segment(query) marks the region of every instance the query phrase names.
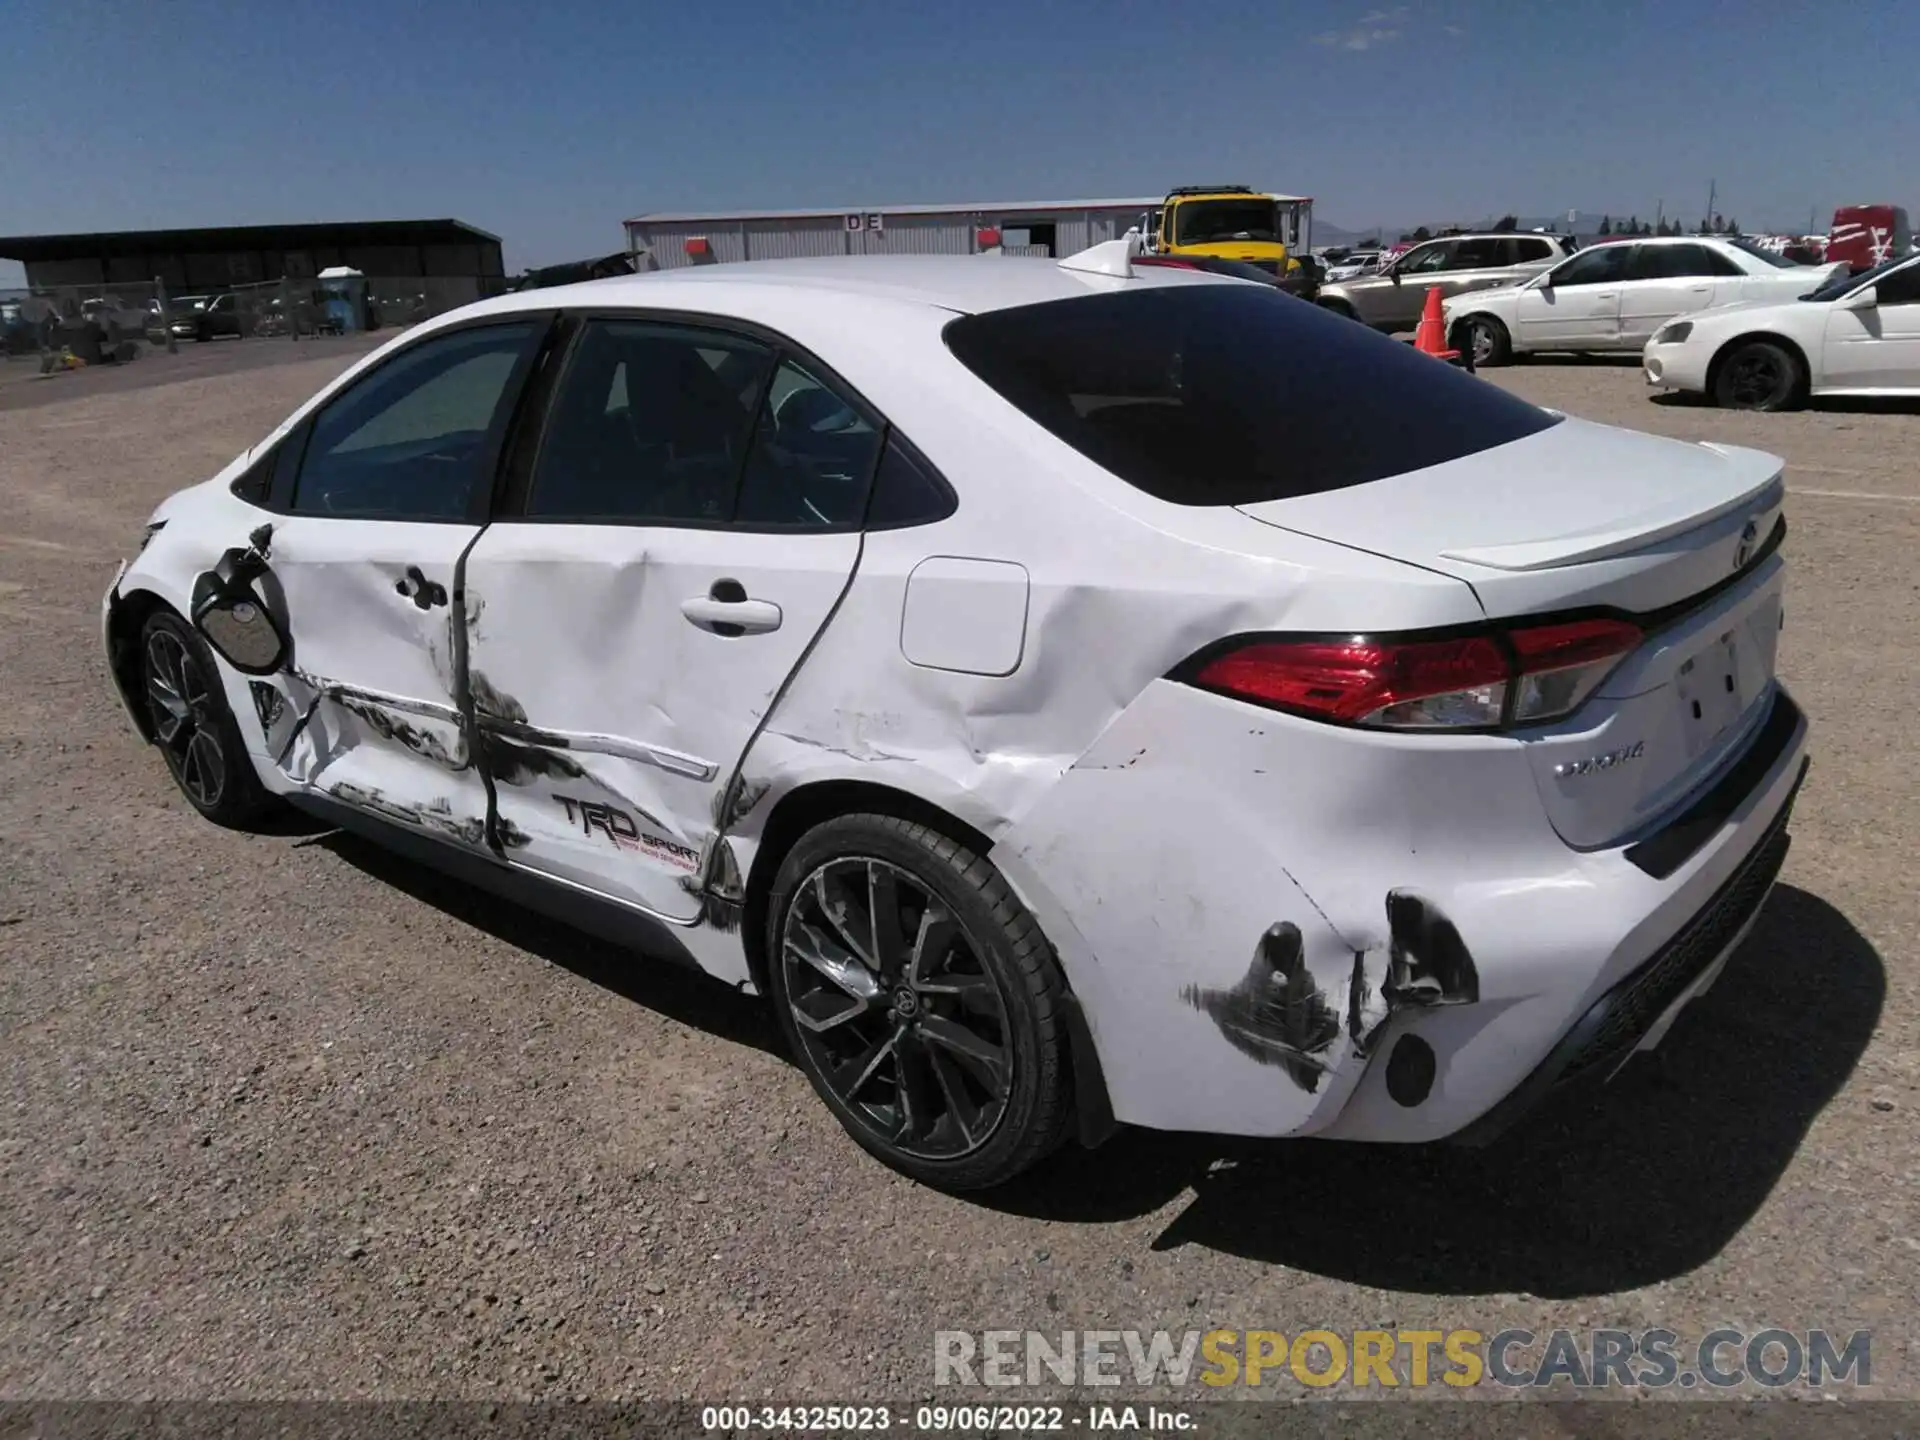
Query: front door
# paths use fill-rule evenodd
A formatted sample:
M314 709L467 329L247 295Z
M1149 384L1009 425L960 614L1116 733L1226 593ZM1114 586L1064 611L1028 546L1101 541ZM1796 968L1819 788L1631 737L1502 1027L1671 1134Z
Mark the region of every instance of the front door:
M1422 317L1427 289L1444 282L1456 241L1444 239L1429 242L1410 251L1394 264L1389 273L1366 286L1366 301L1361 318L1374 327L1390 331L1412 330Z
M488 799L460 713L461 609L458 601L460 560L480 532L501 437L545 318L454 330L397 353L329 401L288 440L297 448L286 517L273 523L266 586L277 589L293 643L291 671L256 693L268 751L296 782L339 802L466 845L484 844Z
M1516 311L1519 350L1574 350L1611 348L1617 341L1623 283L1634 244L1609 242L1580 252L1519 293Z
M861 517L880 439L876 425L808 371L806 364L757 339L692 326L613 318L586 320L569 354L514 518L504 513L476 544L466 566L471 678L477 725L494 784L500 831L512 861L678 922L701 915L697 883L719 798L734 768L847 586L859 554Z
M1875 285L1876 305L1862 309L1829 306L1824 346L1823 388L1920 391L1920 260L1879 278Z

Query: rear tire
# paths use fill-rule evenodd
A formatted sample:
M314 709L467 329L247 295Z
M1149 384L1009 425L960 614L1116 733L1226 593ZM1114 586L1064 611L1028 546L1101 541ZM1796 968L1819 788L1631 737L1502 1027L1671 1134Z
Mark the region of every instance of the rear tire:
M153 737L181 794L205 818L226 828L248 829L277 808L278 800L261 785L221 686L218 671L208 645L192 627L171 611L159 610L146 621L140 635L140 676Z
M1796 408L1805 401L1809 379L1799 358L1775 342L1757 340L1740 343L1716 362L1710 388L1712 402L1723 408L1763 411L1778 411Z
M766 943L770 996L792 1055L844 1128L870 1154L917 1181L948 1191L978 1190L1004 1183L1039 1162L1064 1140L1073 1115L1064 982L1041 928L990 862L938 830L896 817L857 813L825 822L804 834L784 859L769 897Z

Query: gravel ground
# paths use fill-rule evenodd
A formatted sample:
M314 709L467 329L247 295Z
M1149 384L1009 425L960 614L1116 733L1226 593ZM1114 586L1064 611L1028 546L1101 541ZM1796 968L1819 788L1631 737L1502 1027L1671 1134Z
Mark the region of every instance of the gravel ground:
M1819 729L1784 881L1725 980L1605 1096L1480 1155L1126 1134L1092 1155L1075 1151L1005 1195L958 1201L911 1186L861 1156L785 1060L757 1003L586 940L335 835L234 836L197 821L113 703L96 635L98 598L153 502L220 465L358 352L360 342L259 368L0 411L0 833L0 1066L9 1100L0 1129L0 1395L11 1397L659 1397L896 1400L929 1394L935 1329L1067 1328L1665 1326L1692 1338L1719 1324L1874 1330L1877 1393L1920 1398L1920 1366L1900 1319L1919 1313L1917 926L1913 635L1920 630L1920 413L1741 416L1649 402L1632 367L1532 365L1492 377L1541 403L1667 433L1751 443L1790 457L1794 568L1782 664Z

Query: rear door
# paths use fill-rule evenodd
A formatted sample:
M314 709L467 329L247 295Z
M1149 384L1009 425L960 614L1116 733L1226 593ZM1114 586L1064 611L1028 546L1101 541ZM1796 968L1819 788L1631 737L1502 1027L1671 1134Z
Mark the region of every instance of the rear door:
M266 746L294 779L341 803L469 845L482 845L488 803L460 713L459 564L484 522L496 457L546 320L542 315L439 332L393 355L327 402L276 449L273 503L289 513L274 522L268 561L293 643L291 673L254 686Z
M1537 283L1523 290L1516 301L1517 347L1527 350L1564 350L1605 349L1615 346L1619 330L1622 287L1636 244L1608 243L1582 251L1550 272L1551 284Z
M1511 237L1464 237L1456 241L1447 269L1439 284L1444 298L1450 298L1475 290L1511 283L1516 241Z
M691 923L702 913L696 883L722 787L851 579L859 554L864 501L881 440L878 423L815 362L774 341L711 325L625 316L583 318L555 388L538 446L515 458L506 510L475 546L466 566L471 680L478 728L492 777L501 832L514 862L672 920Z
M1738 298L1742 273L1732 260L1703 244L1689 243L1635 245L1622 285L1619 331L1613 342L1618 348L1640 350L1660 326L1679 315Z

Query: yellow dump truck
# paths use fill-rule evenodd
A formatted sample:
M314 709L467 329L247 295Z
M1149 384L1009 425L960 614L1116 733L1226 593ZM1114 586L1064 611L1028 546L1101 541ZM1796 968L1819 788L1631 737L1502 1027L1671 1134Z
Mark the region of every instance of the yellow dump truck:
M1200 256L1248 262L1284 280L1302 281L1317 273L1317 266L1301 264L1310 246L1311 198L1262 192L1240 185L1183 186L1170 191L1157 211L1142 219L1152 252L1172 256Z

